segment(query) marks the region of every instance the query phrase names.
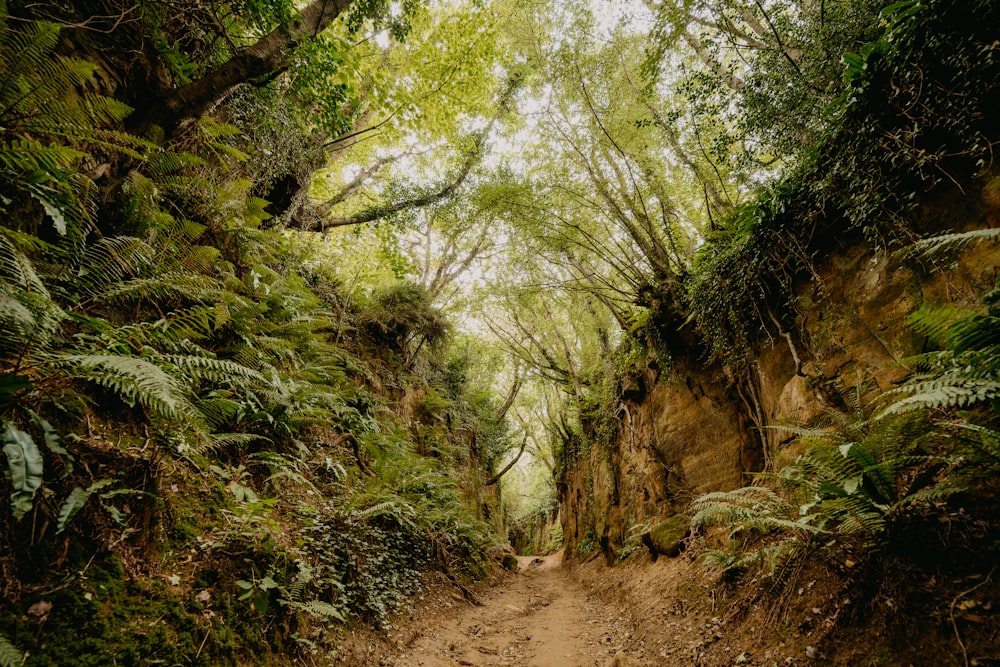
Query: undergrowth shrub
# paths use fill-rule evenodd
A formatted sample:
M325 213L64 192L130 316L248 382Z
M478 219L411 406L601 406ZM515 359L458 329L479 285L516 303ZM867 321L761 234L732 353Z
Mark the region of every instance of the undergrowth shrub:
M883 552L896 525L908 521L962 490L956 483L953 474L956 462L946 439L926 415L874 418L872 405L862 409L856 398L857 411L846 414L828 410L829 423L822 428L777 427L795 434L806 450L775 473L759 476L761 481L777 487L755 486L708 494L694 501L693 525L724 525L730 527L729 551L709 551L708 561L727 570L741 570L753 564L763 564L771 574L794 558L815 552L837 564L853 564Z

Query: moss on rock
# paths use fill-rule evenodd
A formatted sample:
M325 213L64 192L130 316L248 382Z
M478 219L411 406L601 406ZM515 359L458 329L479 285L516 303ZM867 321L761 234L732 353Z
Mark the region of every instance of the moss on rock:
M642 535L642 542L649 550L654 562L660 554L672 557L678 556L683 547L683 541L690 533L690 526L691 516L677 514L658 524L648 532Z

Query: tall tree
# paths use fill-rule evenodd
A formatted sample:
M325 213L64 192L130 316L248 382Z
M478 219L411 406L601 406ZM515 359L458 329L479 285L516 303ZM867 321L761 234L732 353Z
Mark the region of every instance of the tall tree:
M352 0L312 0L290 22L275 27L251 44L239 49L227 60L200 77L181 86L164 90L144 107L137 109L131 120L132 127L143 129L156 124L169 133L184 121L198 118L219 104L240 85L277 76L285 72L292 65L294 52L304 41L314 38L322 32L351 5Z

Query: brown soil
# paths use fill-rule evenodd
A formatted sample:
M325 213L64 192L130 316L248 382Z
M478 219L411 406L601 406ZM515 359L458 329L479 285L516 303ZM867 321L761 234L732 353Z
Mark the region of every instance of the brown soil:
M390 635L358 635L336 664L412 667L498 666L551 667L698 667L826 665L897 667L967 667L1000 665L1000 585L995 567L986 574L963 574L954 566L905 585L840 570L818 563L804 563L784 576L780 585L758 574L731 581L707 570L690 555L653 561L643 552L609 568L600 559L563 564L561 554L542 558L519 557L519 572L486 585L476 593L480 604L473 606L443 580Z
M402 655L384 663L399 667L453 667L457 665L472 665L484 667L515 665L526 667L584 667L613 665L620 667L642 664L628 658L621 649L630 636L631 621L615 609L588 594L581 584L569 577L560 554L544 557L519 557L519 573L485 594L479 606L459 607L442 615L410 640Z

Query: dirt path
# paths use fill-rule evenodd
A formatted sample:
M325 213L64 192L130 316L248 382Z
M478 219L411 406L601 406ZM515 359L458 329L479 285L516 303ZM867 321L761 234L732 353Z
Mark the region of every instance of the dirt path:
M610 665L625 667L637 664L618 653L627 634L626 624L606 605L588 595L581 586L570 579L561 567L561 554L542 558L520 558L519 574L506 585L490 592L481 606L464 608L457 617L444 620L418 637L393 664L397 667L453 667L457 665L491 666L514 665L529 667L604 667Z

